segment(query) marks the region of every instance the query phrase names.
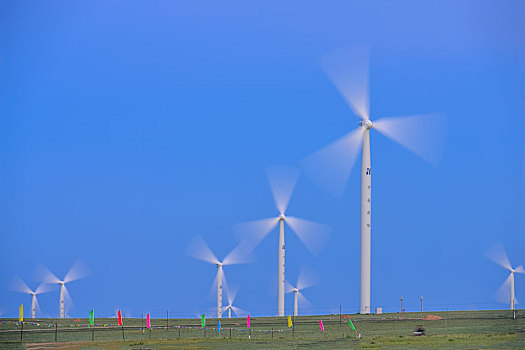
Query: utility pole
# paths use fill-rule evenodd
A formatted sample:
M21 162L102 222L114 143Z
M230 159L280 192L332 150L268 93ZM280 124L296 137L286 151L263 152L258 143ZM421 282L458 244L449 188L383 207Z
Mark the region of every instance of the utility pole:
M340 326L342 323L342 307L340 304Z
M401 317L402 319L403 311L403 297L401 296L400 300L401 304L401 307L400 312Z
M423 296L420 297L421 305L421 319L423 319Z

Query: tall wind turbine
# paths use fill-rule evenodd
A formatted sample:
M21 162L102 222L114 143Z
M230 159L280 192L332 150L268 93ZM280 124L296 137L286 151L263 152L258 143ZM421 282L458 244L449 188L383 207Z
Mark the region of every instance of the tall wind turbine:
M522 265L515 268L513 268L510 262L504 249L501 245L495 245L487 252L487 256L496 263L504 268L509 271L509 275L500 287L497 293L497 297L499 301L510 302L510 309L515 311L515 305L517 301L515 297L515 273L519 273L524 274L525 270Z
M36 310L39 309L39 303L38 305L37 295L50 291L44 283L40 284L34 291L29 288L23 281L20 277L16 276L13 282L12 289L18 292L29 294L32 296L31 311L31 316L33 319L36 318Z
M216 281L217 285L217 318L221 318L223 309L222 310L222 305L223 283L226 284L226 280L224 275L223 266L249 262L247 255L243 250L243 245L239 245L235 248L221 261L216 256L209 247L201 236L197 236L189 245L187 251L188 255L197 259L216 265L217 269Z
M65 276L62 280L52 273L46 268L42 265L41 267L43 271L44 275L44 283L57 284L60 286L59 311L59 318L65 318L67 312L72 305L72 301L68 291L66 287L66 284L83 278L88 276L88 271L85 265L78 259L73 265Z
M246 245L252 249L279 224L278 255L278 299L277 316L284 316L285 302L285 240L284 223L286 222L292 230L312 253L316 254L322 249L327 237L329 231L329 227L325 225L312 222L307 220L285 215L289 201L299 175L300 170L292 167L272 167L267 169L267 174L272 191L276 207L279 212L278 216L271 218L237 224L235 229L243 238Z
M311 287L316 284L311 277L312 276L308 276L304 268L300 272L297 281L296 286L294 286L287 281L287 293L294 293L294 316L299 316L298 309L299 299L301 299L301 304L304 306L310 306L311 304L301 292L303 290L307 288Z
M354 113L361 119L358 128L320 150L303 159L302 166L318 184L334 194L341 196L360 149L362 154L361 165L361 254L360 313L365 314L370 313L371 235L371 171L370 148L370 130L374 129L405 147L432 164L437 165L440 159L444 141L446 121L443 115L420 115L379 119L373 122L370 120L369 105L369 60L367 48L351 48L339 49L327 55L322 61L322 68L340 91Z

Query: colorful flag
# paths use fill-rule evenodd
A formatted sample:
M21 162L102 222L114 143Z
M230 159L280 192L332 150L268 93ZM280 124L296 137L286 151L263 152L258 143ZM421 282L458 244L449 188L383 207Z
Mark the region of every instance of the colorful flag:
M90 325L93 326L94 324L94 310L93 308L90 312Z
M356 331L355 326L354 326L352 321L351 320L350 318L349 320L349 325L351 326L352 330Z
M201 324L204 329L205 326L205 314L202 314L202 317Z
M147 328L150 329L151 327L150 317L150 313L148 313L146 319Z
M19 322L23 322L23 304L21 304L19 310Z
M247 327L250 328L251 326L251 321L250 323L251 319L250 321L250 316L248 313L247 320Z
M220 320L218 322L218 332L222 331L221 330L221 327Z
M321 331L324 331L324 328L322 320L320 320L319 323Z
M288 327L292 327L292 319L290 314L288 317Z
M123 325L121 311L120 309L118 312L118 325L122 325L121 326Z

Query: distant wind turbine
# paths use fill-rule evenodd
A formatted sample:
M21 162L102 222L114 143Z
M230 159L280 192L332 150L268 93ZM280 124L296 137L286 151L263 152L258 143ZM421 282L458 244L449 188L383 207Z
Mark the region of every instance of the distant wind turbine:
M32 295L31 316L33 319L36 318L36 309L40 309L38 304L37 295L47 292L50 290L47 285L43 283L38 286L34 291L29 288L23 281L20 277L16 276L13 282L12 287L13 290L19 292Z
M303 306L310 306L311 304L301 292L301 291L305 289L313 286L316 284L313 279L311 275L307 274L306 270L303 268L300 272L295 287L287 281L287 293L294 293L294 316L299 316L299 298Z
M515 273L525 274L525 270L522 265L515 268L513 268L504 249L501 245L497 244L492 247L487 253L488 257L502 267L509 271L509 276L505 280L498 290L496 294L499 301L506 302L510 302L510 309L515 311L515 304L517 304L517 301L515 297Z
M201 236L197 236L190 244L187 249L187 254L190 256L203 261L216 265L217 269L216 281L217 285L217 318L221 318L222 314L222 303L223 283L226 284L226 280L224 275L223 266L249 262L247 255L243 250L243 245L239 245L235 248L221 261L219 260L209 247Z
M322 61L322 68L337 87L353 111L361 120L358 128L320 150L303 159L301 163L306 172L320 185L333 194L341 196L360 149L362 153L361 174L361 260L360 314L370 313L371 237L371 171L370 148L370 130L375 129L384 135L400 144L432 164L437 165L440 159L443 147L446 127L446 121L443 115L420 115L380 119L374 122L370 121L369 104L369 58L367 49L351 47L334 51L326 56Z
M85 265L78 259L73 265L65 276L63 280L60 279L55 275L48 270L45 266L41 265L41 267L44 277L44 283L56 284L60 285L59 312L59 317L64 319L67 312L72 305L72 300L66 287L66 284L83 278L87 277L89 273Z
M233 305L238 289L233 289L230 287L225 290L227 291L228 305L224 307L222 311L225 312L227 309L228 313L228 318L232 318L232 311L234 312L237 317L239 317L242 315L246 314L246 311L243 310Z
M279 222L278 260L278 295L277 316L284 316L285 302L285 244L284 223L286 222L292 230L305 245L313 254L317 254L323 247L329 232L329 227L325 225L298 218L285 215L287 207L297 180L299 175L300 170L292 167L272 167L267 169L267 174L272 191L276 207L279 212L278 216L271 218L237 224L234 228L244 240L245 244L253 249L261 240L273 230Z

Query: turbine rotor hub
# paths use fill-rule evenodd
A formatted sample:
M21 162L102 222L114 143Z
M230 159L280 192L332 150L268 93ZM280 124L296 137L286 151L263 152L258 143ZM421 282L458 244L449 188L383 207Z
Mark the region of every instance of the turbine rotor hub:
M280 221L281 220L284 220L285 218L285 216L282 212L279 216Z
M371 129L373 127L373 123L368 119L364 119L360 122L360 126L362 126L367 129Z

